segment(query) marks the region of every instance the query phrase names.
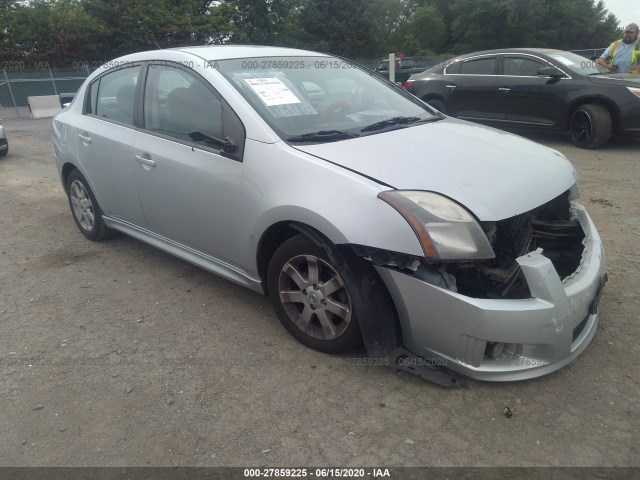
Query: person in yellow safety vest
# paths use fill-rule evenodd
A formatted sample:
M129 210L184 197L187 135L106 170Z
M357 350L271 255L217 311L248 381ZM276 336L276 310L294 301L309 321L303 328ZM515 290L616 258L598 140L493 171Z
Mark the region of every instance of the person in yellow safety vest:
M625 29L623 38L612 43L595 62L613 72L622 73L637 72L640 58L640 49L639 28L637 24L633 23L628 25Z

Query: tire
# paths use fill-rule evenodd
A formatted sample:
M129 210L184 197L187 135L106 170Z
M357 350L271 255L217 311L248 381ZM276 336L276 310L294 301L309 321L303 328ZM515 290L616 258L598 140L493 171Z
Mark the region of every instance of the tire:
M573 143L579 148L590 149L595 149L605 145L609 141L612 131L612 120L611 115L607 108L603 105L597 104L586 104L577 108L573 113L570 120L570 132Z
M102 212L87 182L78 169L71 171L67 179L67 191L69 204L73 218L79 229L87 239L94 241L99 241L111 237L115 233L112 229L108 228L104 222Z
M436 109L442 113L446 115L448 115L448 109L446 105L443 101L436 99L429 99L431 100L426 100L426 103Z
M270 298L278 318L291 335L303 344L316 350L328 353L345 353L353 350L363 344L357 314L363 309L361 297L357 284L351 281L346 260L334 248L329 253L304 235L300 234L285 241L275 252L269 264L267 276L267 286ZM351 260L360 261L356 258Z
M0 157L3 157L7 155L9 151L9 147L7 143L6 145L6 149L2 151L0 151Z

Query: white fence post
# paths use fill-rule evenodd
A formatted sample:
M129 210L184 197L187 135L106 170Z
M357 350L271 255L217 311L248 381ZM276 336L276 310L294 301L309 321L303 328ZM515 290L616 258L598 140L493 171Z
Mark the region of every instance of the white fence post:
M395 55L396 54L393 53L389 54L389 79L390 81L395 83L396 66Z

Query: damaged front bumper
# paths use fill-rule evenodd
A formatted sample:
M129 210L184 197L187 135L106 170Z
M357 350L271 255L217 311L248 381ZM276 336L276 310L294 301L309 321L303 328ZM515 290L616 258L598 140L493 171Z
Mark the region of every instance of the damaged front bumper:
M376 266L394 301L401 324L403 346L418 357L438 360L439 365L479 380L498 381L510 381L534 378L554 371L573 361L588 345L596 332L598 321L598 303L606 278L606 266L604 248L594 225L583 206L574 204L572 209L584 232L584 248L579 268L562 281L552 262L539 251L534 251L517 259L531 293L531 298L519 299L495 299L473 298L432 284L396 269Z

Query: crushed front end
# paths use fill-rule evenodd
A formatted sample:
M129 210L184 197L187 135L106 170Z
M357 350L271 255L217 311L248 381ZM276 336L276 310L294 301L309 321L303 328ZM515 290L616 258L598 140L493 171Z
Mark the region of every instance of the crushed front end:
M569 202L570 192L566 193L534 210L502 221L480 224L495 251L495 258L483 261L434 263L421 260L412 262L399 258L385 259L384 255L359 252L363 256L371 260L388 288L399 316L404 347L419 357L437 359L442 366L476 379L496 381L522 380L547 374L571 362L585 349L595 334L598 321L598 303L606 278L604 248L595 227L583 206Z

